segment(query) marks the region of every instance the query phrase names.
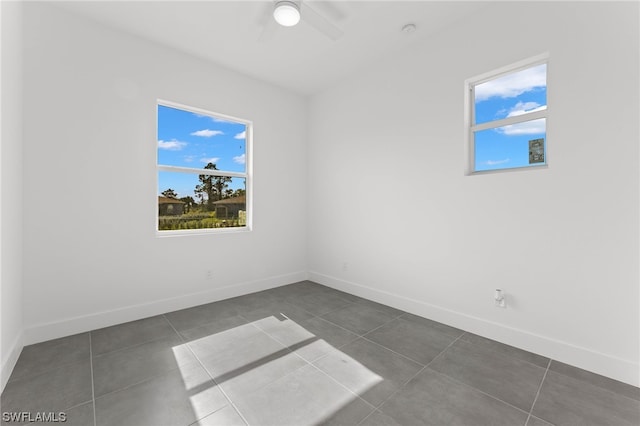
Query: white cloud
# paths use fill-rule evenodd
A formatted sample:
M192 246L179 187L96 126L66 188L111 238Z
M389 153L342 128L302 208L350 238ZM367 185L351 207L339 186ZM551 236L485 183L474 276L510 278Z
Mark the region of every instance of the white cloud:
M545 133L546 127L545 119L539 119L501 127L496 129L498 132L508 136L526 135L539 134Z
M479 84L475 86L475 93L476 101L481 101L486 100L492 97L508 98L512 98L537 88L546 87L546 64L542 64L537 66L506 75L502 77Z
M245 164L246 160L246 158L245 154L241 154L243 155L233 157L233 161L238 164Z
M203 129L205 130L201 130L191 133L192 136L209 137L215 136L223 134L225 134L221 131L217 130Z
M246 130L242 132L235 135L234 138L235 139L246 139Z
M219 123L228 123L237 124L237 123L210 115L195 113L194 111L193 115L198 118L207 118L211 119L212 122Z
M159 149L161 149L173 151L178 151L185 147L187 144L186 142L178 141L174 139L175 140L168 141L158 140L158 145Z
M485 162L485 164L491 166L508 163L511 160L508 158L500 160L489 160Z
M215 164L221 159L217 157L212 157L210 158L202 158L201 157L200 162L207 164L205 163L211 163Z
M519 102L511 108L507 116L508 117L518 116L523 114L528 113L539 111L546 109L546 105L541 105L535 102Z
M214 121L212 122L221 123L225 123L238 124L233 121L232 121L217 117L209 117Z

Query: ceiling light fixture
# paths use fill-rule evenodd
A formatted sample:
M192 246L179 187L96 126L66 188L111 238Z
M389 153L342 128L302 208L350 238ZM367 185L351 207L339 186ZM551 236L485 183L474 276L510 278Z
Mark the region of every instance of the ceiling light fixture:
M275 6L273 14L275 20L281 25L287 27L295 26L300 20L300 12L297 4L291 1L278 1Z

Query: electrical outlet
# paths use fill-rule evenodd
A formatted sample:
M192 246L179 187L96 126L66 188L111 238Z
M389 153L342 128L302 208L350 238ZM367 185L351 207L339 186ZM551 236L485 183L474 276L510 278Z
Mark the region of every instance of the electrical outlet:
M348 264L347 262L343 262L342 265L342 270L343 272L347 272L348 270Z
M504 291L501 289L496 289L494 293L494 298L495 306L497 307L506 308L506 304Z
M212 270L207 270L205 274L205 278L208 280L214 279L213 278L213 274Z

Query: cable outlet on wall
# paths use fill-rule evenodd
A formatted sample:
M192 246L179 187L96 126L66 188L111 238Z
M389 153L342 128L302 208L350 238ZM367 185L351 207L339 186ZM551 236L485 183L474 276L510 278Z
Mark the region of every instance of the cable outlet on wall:
M506 308L506 304L504 290L497 288L494 293L494 298L495 306L498 307L502 308Z

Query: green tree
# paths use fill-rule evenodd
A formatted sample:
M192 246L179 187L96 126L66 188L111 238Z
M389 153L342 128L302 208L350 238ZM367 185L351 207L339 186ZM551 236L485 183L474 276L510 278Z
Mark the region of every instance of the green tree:
M238 197L247 195L246 194L246 180L245 178L243 182L244 184L244 188L240 188L236 189L233 195L233 197Z
M213 202L222 199L225 190L232 179L231 177L207 175L199 175L200 184L196 185L194 192L201 201L203 205L206 197L207 210L212 211L213 209ZM210 162L203 168L210 170L218 170L216 165Z
M164 196L166 196L164 197L176 199L178 195L173 189L169 188L167 189L160 194Z
M186 213L190 211L194 207L196 203L192 196L186 196L179 199L185 203L184 206L184 212Z

